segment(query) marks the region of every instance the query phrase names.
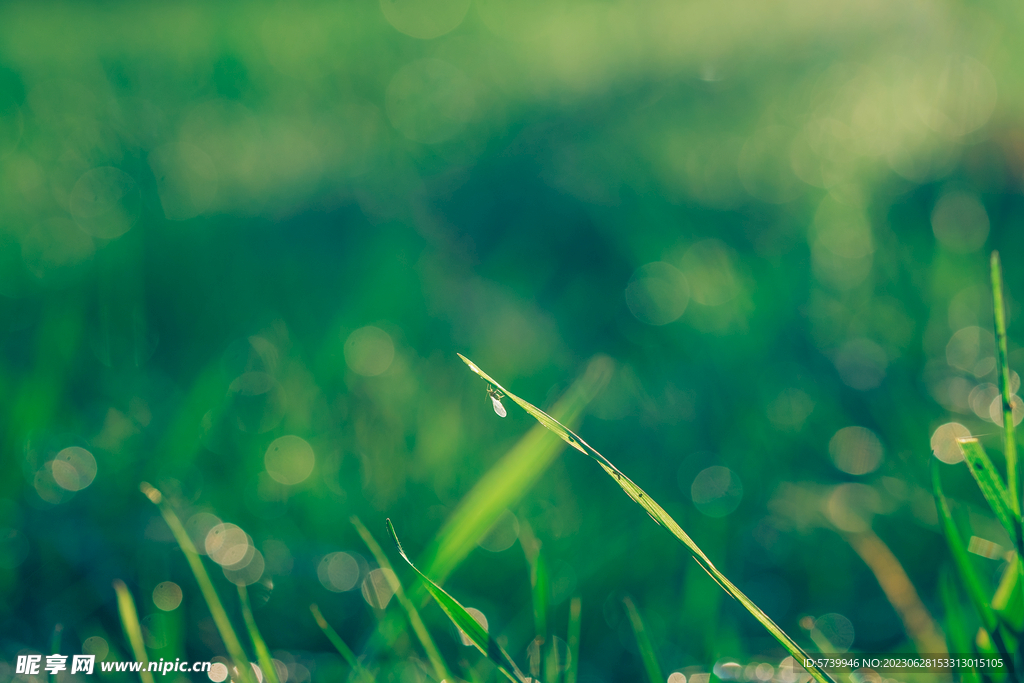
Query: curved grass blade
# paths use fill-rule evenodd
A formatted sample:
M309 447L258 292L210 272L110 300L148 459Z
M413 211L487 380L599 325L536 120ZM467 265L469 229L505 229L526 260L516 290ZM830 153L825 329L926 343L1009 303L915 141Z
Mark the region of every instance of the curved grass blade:
M1011 539L1017 542L1020 518L1014 507L1012 498L1004 482L977 438L969 437L957 440L965 457L969 469L996 517L1007 531Z
M726 578L666 511L608 460L576 434L543 411L512 393L488 375L469 359L459 354L472 371L499 389L511 400L520 406L546 427L558 435L571 446L580 452L596 460L606 473L614 479L628 496L641 506L656 523L665 528L684 544L701 567L730 595L739 601L798 662L808 658L802 648L780 628L740 590ZM812 666L807 672L820 683L828 683L831 679L820 669Z
M458 506L421 558L424 571L442 585L452 571L464 560L491 528L505 510L512 507L540 478L561 451L561 444L542 428L533 428L487 472L462 499ZM557 402L553 411L568 423L575 423L582 415L585 409L607 383L615 366L608 357L598 356L591 361L582 376L578 378ZM421 595L414 592L417 604Z
M396 583L395 596L407 614L413 630L420 641L439 681L452 679L444 660L429 633L418 611L412 601L408 597L400 581ZM369 549L380 567L389 571L394 575L393 569L382 549L362 522L355 515L349 519Z
M237 584L241 607L244 621L257 655L257 660L267 683L280 683L269 651L255 621L252 611L245 584Z
M1000 257L997 251L993 251L990 260L997 353L997 368L1002 404L1005 455L1007 466L1007 475L1010 508L1019 514L1017 457L1012 405L1012 394L1010 384L1010 372L1008 364L1008 350L1005 308Z
M351 667L352 673L365 683L374 683L374 677L363 667L354 653L325 619L316 604L310 604L310 610L318 626L339 653Z
M579 649L581 628L581 598L575 595L571 600L567 638L568 650L568 660L565 673L565 683L576 683L578 675Z
M215 625L238 672L244 683L256 683L253 670L206 570L191 540L180 521L159 490L143 481L139 488L149 500L157 506L184 554L195 577L213 618Z
M508 679L516 683L527 683L527 679L505 651L491 638L489 634L466 610L461 604L433 582L413 564L404 551L395 531L391 519L386 519L387 531L401 556L423 580L426 588L441 608L453 622L482 653L490 659Z
M637 640L637 643L650 683L661 683L664 679L652 643L637 609L631 598L627 597L623 600L630 622Z
M155 683L152 673L148 671L146 664L149 660L145 647L142 632L133 598L125 583L119 579L114 581L113 586L116 592L119 612L123 627L136 661L144 664L139 673L141 680L145 683Z

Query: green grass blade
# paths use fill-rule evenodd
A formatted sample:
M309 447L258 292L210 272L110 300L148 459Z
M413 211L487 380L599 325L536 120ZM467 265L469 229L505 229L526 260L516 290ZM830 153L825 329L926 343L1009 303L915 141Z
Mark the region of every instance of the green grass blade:
M627 495L643 508L654 521L665 528L684 544L701 567L729 594L741 603L798 662L808 658L802 648L780 628L740 590L726 578L704 554L696 544L664 509L602 455L576 434L542 410L513 394L484 372L474 363L460 354L460 358L478 375L502 391L506 396L533 416L543 425L558 435L572 447L596 460L609 476L615 480ZM831 680L821 669L812 666L808 671L818 683L826 683Z
M949 652L966 654L973 652L970 639L970 632L967 619L960 601L953 574L947 569L941 573L939 587L945 613L945 630ZM963 683L980 683L980 678L975 667L959 670Z
M535 640L538 650L538 666L534 670L531 662L531 674L535 677L543 676L543 680L553 681L557 673L557 668L553 671L548 668L556 665L549 656L548 650L552 645L549 636L550 597L551 593L549 573L545 557L541 550L541 544L534 536L528 524L524 522L520 524L519 540L530 569L531 595L534 614Z
M397 582L395 596L406 612L413 630L425 651L438 680L453 680L445 662L427 629L417 609L406 593L400 582ZM392 566L380 546L366 527L355 515L349 519L369 549L380 567L394 573Z
M255 621L245 585L237 584L243 618L257 656L257 660L267 683L279 683L276 671L274 667L270 652L265 643Z
M423 580L426 588L441 608L474 645L497 666L507 678L515 683L526 683L526 679L520 670L508 655L489 634L466 610L461 604L433 582L411 562L402 547L390 519L386 523L387 531L401 556Z
M1007 531L1011 539L1017 540L1017 528L1019 524L1019 516L1015 513L1011 497L1004 482L977 438L970 437L958 439L960 445L969 469L996 517Z
M331 643L349 665L353 673L366 683L374 683L374 677L367 672L351 649L325 619L316 604L310 604L310 610L318 626Z
M664 679L652 643L637 609L631 598L627 597L623 601L632 626L647 675L650 683L662 683Z
M568 652L568 660L565 675L565 683L577 683L578 673L579 651L581 628L581 600L580 596L574 596L570 603L570 609L567 638Z
M113 586L116 592L119 612L122 625L136 661L143 663L143 668L140 672L140 677L143 683L155 683L152 673L147 670L146 665L149 659L145 649L144 640L134 601L130 592L124 582L118 579L114 581Z
M561 444L542 427L531 430L488 471L463 498L434 541L423 555L421 563L438 584L442 584L454 569L464 560L491 528L505 510L512 507L540 478L561 451ZM606 357L597 357L589 363L586 371L565 393L556 404L553 411L568 423L575 423L582 415L584 410L609 381L614 367L612 361Z
M256 683L254 672L209 576L189 536L178 518L159 490L145 482L140 485L141 491L157 506L184 554L210 611L216 627L239 674L245 683Z
M1006 328L1005 304L1003 290L1001 264L998 252L993 250L991 257L991 278L992 284L997 353L997 369L1002 402L1005 456L1007 465L1007 478L1009 490L1010 508L1019 514L1017 457L1014 424L1012 413L1012 401L1008 360L1008 348Z
M996 616L987 598L984 588L971 563L967 550L952 518L948 503L942 491L938 462L932 461L933 488L939 520L947 540L956 571L981 621L983 628L993 635L998 624Z

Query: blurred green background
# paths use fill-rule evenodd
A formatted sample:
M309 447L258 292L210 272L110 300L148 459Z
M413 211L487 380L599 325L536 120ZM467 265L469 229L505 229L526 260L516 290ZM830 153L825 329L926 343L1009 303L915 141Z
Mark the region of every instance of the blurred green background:
M812 650L823 636L839 649L913 652L915 638L880 584L905 570L925 608L943 629L936 584L946 558L926 470L934 448L962 519L977 539L979 570L995 578L1010 542L986 509L950 439L968 428L999 458L987 255L995 247L1003 254L1010 299L1011 368L1024 366L1017 348L1024 151L1019 5L1011 3L439 0L360 2L4 3L0 12L0 654L49 653L59 623L64 654L92 651L130 660L110 582L119 577L133 590L153 655L205 660L225 652L183 557L139 482L161 487L198 541L220 520L246 531L249 562L233 575L205 559L232 615L238 614L231 578L250 584L262 633L294 683L341 680L346 670L308 613L313 601L358 653L399 605L375 611L364 583L376 564L348 521L357 514L381 541L390 516L413 559L423 554L466 493L535 423L508 400L509 418L494 416L483 385L455 355L460 351L525 399L550 407L595 358L612 369L577 430L671 512L719 567L793 637ZM644 616L665 672L707 673L716 661L779 663L780 647L588 459L569 449L515 500L444 585L462 602L481 611L522 667L532 634L528 567L515 536L529 526L552 564L555 633L564 639L569 597L583 597L580 681L639 680L643 670L621 598L631 594ZM426 681L415 640L397 633L393 648L368 652L383 681ZM479 661L433 604L423 614L451 665Z

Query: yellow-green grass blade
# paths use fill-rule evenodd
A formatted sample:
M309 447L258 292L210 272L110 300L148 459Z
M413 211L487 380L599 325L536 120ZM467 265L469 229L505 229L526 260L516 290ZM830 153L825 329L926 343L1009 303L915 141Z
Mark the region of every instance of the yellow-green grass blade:
M244 584L238 584L238 590L243 618L255 651L257 655L257 660L267 683L279 683L270 652L259 630L252 612L250 601Z
M538 649L537 665L535 670L531 661L531 674L535 677L543 676L543 680L552 681L557 674L557 663L552 661L548 651L552 646L549 638L550 584L550 577L545 557L542 551L540 542L535 538L529 525L524 521L520 526L519 539L530 569L531 595L534 614L535 642ZM554 671L548 669L552 666L556 667Z
M565 683L577 683L578 673L579 651L581 628L581 599L578 595L571 598L567 638L568 652L568 660L565 673Z
M636 638L639 651L650 683L661 683L664 679L649 635L646 630L638 610L631 598L626 597L623 601Z
M117 597L119 613L123 628L136 661L143 663L143 667L140 671L140 677L143 683L155 683L152 673L147 670L148 656L145 649L144 640L133 597L124 582L118 579L113 584Z
M443 584L452 571L464 560L491 528L505 510L513 506L540 478L560 452L562 444L543 428L533 428L489 470L463 498L434 541L425 552L421 562L425 572L434 578L438 584ZM565 393L553 408L553 412L570 424L577 422L588 405L604 387L610 378L614 368L613 362L607 357L599 356L590 361L585 372Z
M1019 555L1013 554L1010 561L1004 570L999 585L991 602L992 606L1001 620L1016 634L1021 634L1024 629L1024 595L1022 595L1020 578Z
M977 438L970 437L958 439L967 464L983 495L998 519L1016 544L1018 538L1018 530L1020 519L1012 504L1012 499L1001 477Z
M508 679L516 683L526 683L526 678L511 658L489 634L466 610L459 602L432 581L412 563L404 551L391 522L388 518L386 525L388 533L402 557L422 579L427 590L441 608L453 622L482 653L490 659Z
M318 626L324 634L350 667L353 673L366 683L373 683L374 679L361 664L355 654L323 616L316 604L310 604L310 610Z
M941 573L939 587L945 613L945 631L947 639L948 652L967 655L973 651L970 641L970 632L967 618L964 612L956 587L955 579L952 573L947 569ZM963 683L980 683L980 678L975 667L959 669Z
M160 491L146 482L142 482L140 488L144 495L157 506L184 554L210 611L217 629L231 658L234 662L239 675L245 683L256 683L253 670L209 576L186 530Z
M1007 476L1010 507L1019 514L1017 458L1011 394L1005 307L1002 272L1000 258L997 251L993 251L991 257L991 278L993 294L994 317L996 344L997 369L1002 402L1005 459L1007 464Z
M453 680L445 662L427 629L417 609L406 593L400 582L396 578L395 596L407 614L411 626L425 651L438 680ZM369 549L380 567L394 574L393 568L381 547L363 523L355 515L349 519Z
M740 602L796 660L801 662L807 659L805 651L778 626L740 590L725 577L667 512L601 454L568 428L540 409L510 392L471 361L460 354L460 358L478 375L499 389L511 400L520 406L546 427L558 435L572 447L596 460L605 471L616 481L626 494L645 510L654 521L665 528L684 544L701 567L729 594ZM817 667L812 666L807 672L820 683L827 683L831 679Z

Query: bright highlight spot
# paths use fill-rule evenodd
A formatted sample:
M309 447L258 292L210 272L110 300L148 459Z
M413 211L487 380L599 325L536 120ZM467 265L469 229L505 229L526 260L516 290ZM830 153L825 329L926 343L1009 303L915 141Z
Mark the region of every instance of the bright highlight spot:
M281 484L292 485L300 483L309 477L313 470L315 462L315 454L310 444L300 437L292 435L287 435L275 439L268 448L265 455L265 465L268 475Z
M212 528L207 535L205 541L205 549L212 560L225 567L236 567L251 559L254 549L246 533L238 526L228 523L222 523Z
M226 665L220 662L213 662L208 673L209 679L215 683L221 683L227 679L229 671Z
M957 440L971 435L967 427L959 423L953 422L941 425L934 431L930 441L931 448L935 457L948 464L954 464L962 461L965 457Z
M90 452L80 447L70 447L59 451L52 464L52 474L55 482L62 488L69 491L79 491L89 486L93 481L97 472L96 460Z

